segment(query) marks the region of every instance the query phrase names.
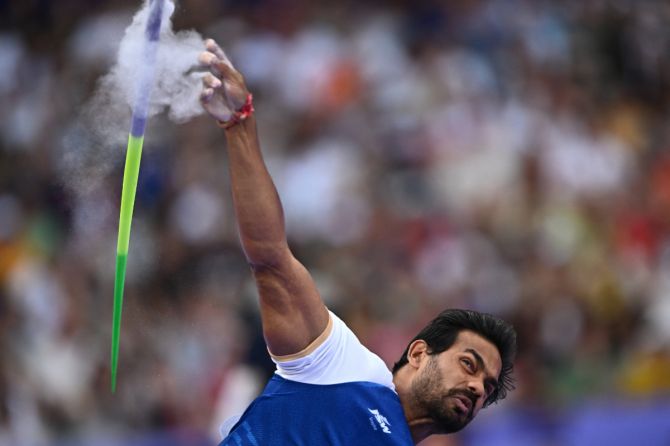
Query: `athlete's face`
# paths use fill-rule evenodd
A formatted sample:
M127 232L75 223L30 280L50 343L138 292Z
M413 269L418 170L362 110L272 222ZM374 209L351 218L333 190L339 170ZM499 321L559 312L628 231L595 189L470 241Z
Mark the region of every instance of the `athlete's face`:
M412 383L412 393L416 403L431 418L441 433L451 433L461 430L471 421L482 407L486 399L495 389L502 365L499 353L494 344L474 332L466 330L460 333L451 348L439 354L428 356L422 365L417 376Z

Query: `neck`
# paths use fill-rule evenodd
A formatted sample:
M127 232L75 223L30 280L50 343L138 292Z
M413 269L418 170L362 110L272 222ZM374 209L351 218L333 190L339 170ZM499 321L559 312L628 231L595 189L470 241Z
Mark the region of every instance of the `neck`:
M437 433L434 422L423 409L417 406L415 399L412 395L411 390L411 377L405 366L395 373L393 380L395 387L402 405L406 420L415 445L431 435Z

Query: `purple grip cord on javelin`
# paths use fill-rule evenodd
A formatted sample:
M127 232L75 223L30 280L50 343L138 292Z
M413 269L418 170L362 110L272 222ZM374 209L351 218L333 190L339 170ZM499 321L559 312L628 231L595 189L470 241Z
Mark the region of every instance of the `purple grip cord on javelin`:
M149 45L145 51L145 68L137 85L135 105L133 108L133 114L131 124L131 135L138 138L144 135L147 119L149 103L149 97L155 62L156 54L156 48L160 35L161 25L163 12L164 0L151 0L151 7L145 30L145 35Z
M132 117L131 131L131 135L135 137L142 137L144 134L147 118L145 117L136 116L134 113Z
M160 32L162 15L163 5L163 0L152 0L159 3L151 9L146 28L146 36L149 41L158 41Z

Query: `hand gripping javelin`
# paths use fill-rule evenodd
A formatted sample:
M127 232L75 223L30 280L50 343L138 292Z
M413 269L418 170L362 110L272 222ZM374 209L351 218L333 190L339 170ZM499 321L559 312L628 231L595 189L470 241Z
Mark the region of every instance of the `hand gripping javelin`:
M164 4L164 0L151 0L150 7L146 24L142 66L137 83L125 164L121 199L114 290L113 320L111 352L111 390L113 394L116 389L116 384L119 348L120 329L126 268L132 217L136 192L145 129L149 106L150 95L154 77Z

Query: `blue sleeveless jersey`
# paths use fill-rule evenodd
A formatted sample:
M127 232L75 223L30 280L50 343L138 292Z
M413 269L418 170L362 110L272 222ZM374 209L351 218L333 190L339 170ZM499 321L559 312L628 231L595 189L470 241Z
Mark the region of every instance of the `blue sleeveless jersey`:
M385 386L370 382L352 382L325 385L296 382L274 375L268 383L261 395L252 403L219 446L360 446L383 445L405 446L414 445L399 398L394 391Z

